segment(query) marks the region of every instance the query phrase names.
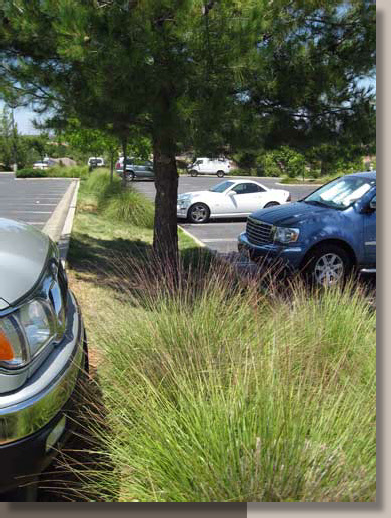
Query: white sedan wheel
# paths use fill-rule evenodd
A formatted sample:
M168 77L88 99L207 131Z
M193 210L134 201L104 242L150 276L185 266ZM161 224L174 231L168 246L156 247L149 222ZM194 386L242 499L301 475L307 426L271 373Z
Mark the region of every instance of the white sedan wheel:
M209 209L205 204L201 203L195 203L195 204L191 206L189 210L188 215L189 220L193 223L198 223L196 224L205 223L209 218L210 213Z

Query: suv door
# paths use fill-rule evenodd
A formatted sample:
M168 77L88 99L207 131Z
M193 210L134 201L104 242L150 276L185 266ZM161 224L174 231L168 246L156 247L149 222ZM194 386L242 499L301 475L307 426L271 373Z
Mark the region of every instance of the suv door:
M376 263L376 192L369 203L375 204L375 208L368 212L364 214L364 259L365 265L375 267Z

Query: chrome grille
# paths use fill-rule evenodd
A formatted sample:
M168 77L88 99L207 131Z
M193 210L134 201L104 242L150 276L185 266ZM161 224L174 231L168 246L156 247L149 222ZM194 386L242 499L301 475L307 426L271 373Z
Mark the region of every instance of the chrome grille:
M67 277L60 261L52 260L49 268L50 268L52 278L49 291L48 296L53 308L55 319L56 337L55 341L57 342L61 340L65 332L66 324L67 290L68 292Z
M272 229L272 225L249 217L247 221L246 230L247 237L250 243L257 245L261 245L273 242L273 239L271 231Z

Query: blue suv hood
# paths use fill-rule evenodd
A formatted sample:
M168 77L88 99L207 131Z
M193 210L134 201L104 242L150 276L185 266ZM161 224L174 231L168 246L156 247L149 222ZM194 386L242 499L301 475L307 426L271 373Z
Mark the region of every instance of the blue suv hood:
M323 217L329 213L335 214L336 209L329 208L318 206L303 202L293 202L295 203L290 203L259 210L250 215L251 217L277 226L300 226L301 222L318 217L319 216Z

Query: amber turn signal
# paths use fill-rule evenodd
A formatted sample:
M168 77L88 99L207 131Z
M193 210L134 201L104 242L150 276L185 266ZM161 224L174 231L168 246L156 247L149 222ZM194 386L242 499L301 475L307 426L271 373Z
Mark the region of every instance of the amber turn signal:
M0 361L10 361L14 359L14 352L12 347L4 332L0 329Z

